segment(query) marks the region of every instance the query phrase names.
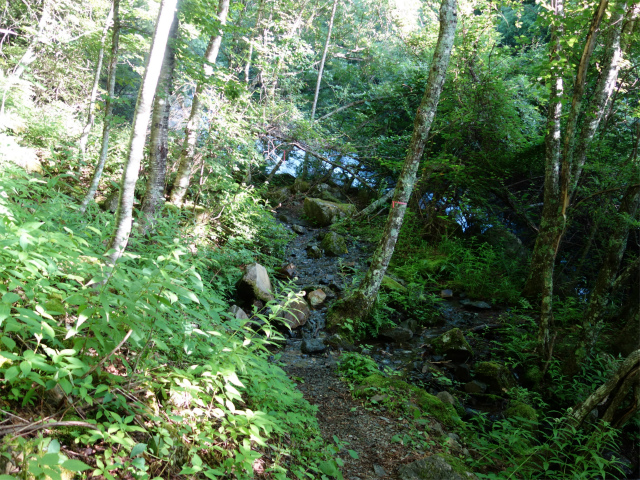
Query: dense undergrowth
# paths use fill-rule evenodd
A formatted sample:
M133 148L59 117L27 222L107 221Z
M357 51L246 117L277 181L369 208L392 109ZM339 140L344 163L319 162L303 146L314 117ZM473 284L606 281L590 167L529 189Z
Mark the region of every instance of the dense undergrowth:
M89 215L78 214L74 200L61 191L60 177L31 177L3 165L1 174L0 275L0 355L1 395L2 471L24 478L60 478L70 472L89 472L109 478L169 478L195 475L210 478L320 478L335 468L319 436L313 410L278 366L269 361L269 345L279 337L272 318L265 317L259 336L250 322L235 320L225 314L230 287L240 274L238 266L257 255L247 242L235 243L229 231L225 248L198 248L201 241L179 215L166 214L151 241L134 240L128 252L112 271L105 269L101 256L112 216L91 208ZM231 219L236 228L248 228L258 214L246 208ZM280 236L268 245L283 245Z

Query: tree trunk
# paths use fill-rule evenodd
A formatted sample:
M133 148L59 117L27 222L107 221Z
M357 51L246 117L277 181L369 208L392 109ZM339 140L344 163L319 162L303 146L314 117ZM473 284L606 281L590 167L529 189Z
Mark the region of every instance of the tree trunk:
M79 148L83 159L86 151L86 145L90 131L93 126L95 118L95 107L102 68L104 55L104 46L107 35L112 22L114 10L113 4L107 16L101 38L100 47L95 73L94 80L90 97L87 121L79 140Z
M178 15L176 15L171 27L168 44L165 52L157 90L154 101L150 139L148 176L145 194L142 204L142 215L140 221L140 233L145 234L154 226L158 211L164 202L164 196L168 147L168 126L171 107L170 98L172 94L175 63L175 40L177 36L179 21Z
M289 153L289 152L286 148L283 152L282 156L278 161L268 176L266 180L267 184L271 182L272 179L281 166L286 160L286 158Z
M403 169L398 180L392 205L381 240L373 256L370 267L362 283L353 295L342 301L335 303L329 314L328 323L329 327L338 327L345 319L349 318L357 322L367 316L374 304L378 291L394 250L400 230L408 201L415 183L419 163L422 157L432 123L435 116L447 69L454 40L457 23L456 0L443 0L440 10L440 26L438 39L425 92L415 118L413 132Z
M170 30L176 13L177 0L163 0L161 4L142 83L137 100L129 143L127 159L123 174L120 191L119 204L117 209L115 230L112 236L107 249L107 264L113 266L124 252L131 232L134 196L135 187L138 177L154 95L156 91Z
M311 116L311 120L314 121L315 114L323 72L328 50L330 43L330 39L336 11L338 0L334 0L332 11L328 27L328 31L320 64L319 69L316 86L312 108Z
M604 262L600 269L595 285L591 294L588 308L583 321L583 338L588 353L594 346L601 328L601 317L608 302L609 293L612 285L615 280L626 247L630 225L629 218L634 219L640 203L640 186L634 185L627 190L621 202L614 224L613 230L609 238L609 243Z
M4 116L6 97L11 87L19 80L26 69L37 57L35 50L38 44L43 42L46 29L48 24L51 20L52 0L44 0L42 12L38 25L37 33L20 59L9 76L4 89L0 106L0 118Z
M94 170L89 190L81 202L80 207L80 212L85 212L88 205L93 199L98 188L107 158L111 123L112 121L113 101L115 90L115 86L118 57L120 28L119 9L120 0L114 0L113 7L113 22L112 39L110 61L108 69L107 92L105 107L102 138L100 154Z
M532 257L530 274L522 295L531 297L541 295L541 313L538 336L539 352L546 362L550 357L552 348L550 331L552 318L553 276L556 257L566 226L567 213L588 151L616 81L621 57L620 48L620 38L623 27L622 14L617 12L613 13L602 64L603 68L596 85L594 98L586 110L587 114L577 144L574 140L576 136L576 128L582 105L587 72L601 20L606 10L606 0L602 0L593 16L582 57L578 66L572 97L572 105L566 125L563 148L560 152L561 135L560 122L562 84L561 73L556 70L551 94L547 135L544 203L541 225ZM562 0L557 0L556 15L559 24L552 27L553 34L551 60L559 60L557 39L561 37Z
M387 193L377 200L373 202L368 206L356 214L356 217L359 217L369 215L373 213L378 209L382 207L394 196L395 192L395 188L388 191Z
M249 49L247 55L247 60L244 69L245 83L249 85L249 77L252 59L253 53L253 42L258 36L257 34L252 38L254 39L249 41ZM258 29L262 20L263 10L264 4L264 0L260 0L257 14L255 30L258 31Z
M191 177L197 140L200 115L202 108L202 99L206 86L205 82L199 82L192 103L190 115L185 130L185 137L182 151L180 157L177 175L174 181L171 193L170 202L178 206L182 206L185 198ZM226 24L230 0L219 0L218 17L221 27L217 35L212 37L205 53L205 59L204 72L206 77L210 77L213 72L211 65L216 63L222 40L223 32L223 28Z

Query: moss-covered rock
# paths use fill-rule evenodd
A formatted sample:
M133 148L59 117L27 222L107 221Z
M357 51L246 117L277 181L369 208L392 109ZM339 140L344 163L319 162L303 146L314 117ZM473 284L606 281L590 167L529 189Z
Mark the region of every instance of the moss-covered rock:
M382 280L380 288L387 291L406 292L407 288L405 287L397 281L390 277L385 275Z
M472 348L466 340L461 330L456 327L433 339L430 344L433 350L436 354L443 355L452 360L457 361L465 361L474 356Z
M477 478L465 465L461 460L451 455L443 454L437 454L423 458L412 463L399 468L400 480L473 480Z
M294 193L298 193L305 192L309 191L310 187L310 183L300 178L296 178L292 186L291 187L291 191Z
M529 405L522 402L513 400L509 403L509 407L504 412L506 418L511 418L518 417L523 418L531 422L530 424L525 424L524 427L530 430L534 430L538 424L538 417L535 409Z
M327 328L335 330L339 330L343 337L349 340L353 339L360 323L361 319L367 314L368 302L361 293L357 292L346 298L336 301L330 308L327 314Z
M475 375L478 379L487 384L490 391L497 393L501 393L505 392L516 385L514 377L507 367L497 362L487 361L489 362L479 362L475 365L474 370Z
M348 217L356 213L356 209L355 205L338 203L327 201L317 198L305 197L303 208L305 215L312 221L321 226L327 226L342 218Z
M360 385L356 388L356 395L368 398L380 393L385 393L390 394L390 401L398 406L408 401L409 410L416 410L418 415L430 416L436 419L440 422L451 427L460 425L462 423L454 407L451 405L443 403L440 399L415 386L411 385L397 377L387 377L378 374L374 374L364 379ZM395 395L389 393L396 392Z
M348 251L344 237L341 236L334 232L328 232L324 237L321 243L321 247L327 256L339 256L348 253Z

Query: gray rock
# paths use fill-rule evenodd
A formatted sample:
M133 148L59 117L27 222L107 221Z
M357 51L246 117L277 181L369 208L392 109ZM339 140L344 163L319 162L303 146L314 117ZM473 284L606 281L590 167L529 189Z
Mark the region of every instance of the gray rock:
M247 265L244 275L237 285L238 296L248 303L256 299L267 302L273 299L271 283L266 269L258 263Z
M379 465L375 464L374 465L374 473L379 477L383 477L387 475L387 473L383 467Z
M439 399L445 404L456 405L456 400L450 393L445 391L441 391L435 396Z
M491 361L486 362L478 362L474 367L474 373L476 378L486 384L492 392L500 394L508 390L516 385L513 375L507 367L499 363Z
M301 225L293 224L291 227L291 228L295 233L300 234L304 234L306 233L306 229L302 226Z
M285 223L291 223L291 219L285 214L279 214L277 218L281 221Z
M327 297L323 290L319 289L318 289L309 293L307 297L308 297L309 302L312 307L316 307L320 305L324 302Z
M465 384L464 388L466 393L475 394L479 394L484 393L487 389L487 385L477 380L473 380Z
M314 339L303 339L301 346L301 352L307 354L316 354L323 353L327 348L322 339L316 338Z
M239 307L237 305L233 305L229 308L228 312L236 319L241 319L239 320L247 319L249 318L247 314Z
M440 297L446 299L454 298L453 297L453 291L449 289L445 289L440 292Z
M399 467L400 480L470 480L478 478L470 472L457 473L464 467L459 467L455 470L445 459L438 455L433 455L419 460L410 464Z
M492 307L491 305L486 302L482 301L472 301L467 299L463 299L459 303L467 308L480 310L491 309Z
M306 216L320 226L327 226L342 218L350 216L356 213L356 207L351 204L341 204L320 199L307 197L305 198L303 207Z
M117 209L119 201L119 190L114 190L107 196L105 200L99 203L99 207L103 210L111 213L115 213Z
M418 322L414 319L408 319L400 324L399 326L407 329L411 331L415 334L417 331L418 333L419 327Z
M467 382L471 380L471 374L469 365L465 364L458 364L455 368L455 375L457 379L461 382Z
M395 342L405 342L409 340L413 337L413 332L409 329L397 326L393 328L387 329L380 332L380 335L391 339Z
M431 436L436 436L438 437L443 436L445 432L444 431L442 426L439 422L435 421L431 424L429 424L429 433L433 435Z
M325 254L329 256L339 256L348 253L348 251L344 237L341 236L334 232L328 232L324 237L321 243L321 246Z
M281 302L281 305L286 305L285 310L281 313L280 317L291 330L292 330L305 325L310 315L310 310L308 305L304 298L297 298L295 299Z
M350 351L356 351L357 349L354 344L345 339L338 334L335 334L325 339L325 343L330 346L336 349Z
M460 329L454 328L431 340L430 344L435 354L440 355L444 355L447 359L464 362L473 356L473 351Z

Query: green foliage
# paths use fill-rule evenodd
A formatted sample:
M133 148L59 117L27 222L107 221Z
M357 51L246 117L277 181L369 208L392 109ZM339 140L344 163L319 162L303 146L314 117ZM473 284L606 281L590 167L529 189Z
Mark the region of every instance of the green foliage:
M375 361L368 356L353 352L345 352L341 357L338 366L338 372L350 381L358 383L371 375L379 373L379 368Z

